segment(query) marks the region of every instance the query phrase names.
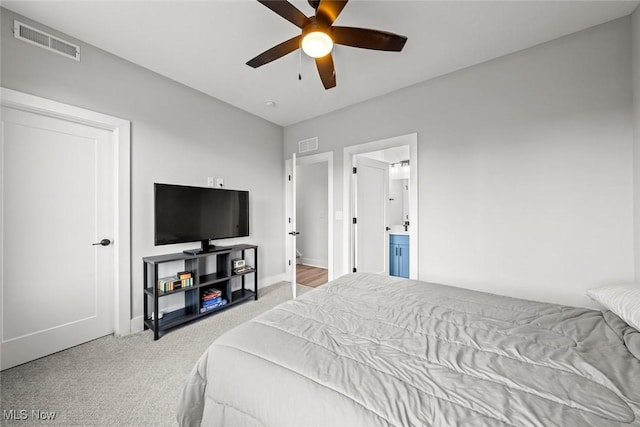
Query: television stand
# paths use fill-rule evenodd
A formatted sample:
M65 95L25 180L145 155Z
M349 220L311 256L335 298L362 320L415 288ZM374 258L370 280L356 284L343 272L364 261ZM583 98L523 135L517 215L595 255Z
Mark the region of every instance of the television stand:
M143 312L144 329L152 329L155 341L166 331L172 328L221 311L247 301L258 299L258 246L249 244L239 244L225 247L216 246L213 252L193 254L177 253L144 257L143 262L144 314ZM184 294L184 307L165 312L160 309L160 300L166 295ZM168 289L161 285L167 280L179 282L183 274L191 278L183 287L181 283ZM221 305L208 306L205 301L210 293L218 293ZM234 269L232 261L236 259L244 259L252 267L241 270ZM171 277L160 278L160 270L177 272ZM162 264L168 264L160 269Z

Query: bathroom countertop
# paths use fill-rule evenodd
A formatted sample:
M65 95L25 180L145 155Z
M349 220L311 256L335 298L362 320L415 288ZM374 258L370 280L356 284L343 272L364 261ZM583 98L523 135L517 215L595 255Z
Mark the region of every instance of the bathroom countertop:
M404 226L400 225L392 225L390 228L389 234L402 235L409 235L409 232L405 230Z

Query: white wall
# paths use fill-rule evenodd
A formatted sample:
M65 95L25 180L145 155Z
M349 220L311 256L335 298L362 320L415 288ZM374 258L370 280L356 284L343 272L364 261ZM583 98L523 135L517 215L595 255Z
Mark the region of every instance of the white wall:
M131 146L132 304L132 318L142 316L142 256L178 252L186 248L197 247L199 243L153 247L153 182L206 186L208 176L224 178L226 188L250 190L250 238L234 240L251 242L260 246L259 275L263 282L279 279L284 272L284 256L283 197L280 190L283 186L282 128L145 69L1 8L1 86L130 120L132 125ZM15 17L81 46L82 62L73 61L15 39L12 34L12 21ZM233 243L229 240L218 243Z
M589 287L632 280L634 275L631 59L631 19L627 17L507 56L453 73L335 112L285 128L285 159L296 149L297 140L318 135L321 150L335 152L335 210L342 210L342 149L347 146L417 132L419 136L418 158L419 166L420 279L527 298L579 305L591 305L584 293ZM334 228L337 247L334 253L337 276L345 272L342 263L343 228L341 222Z
M324 268L328 268L328 254L327 199L328 195L327 164L322 163L298 165L296 169L297 205L296 220L297 230L301 233L297 238L297 248L303 255L302 263Z
M640 7L635 10L632 16L632 52L633 63L632 67L634 108L633 112L634 132L634 170L635 208L634 212L635 224L635 278L636 282L640 283Z

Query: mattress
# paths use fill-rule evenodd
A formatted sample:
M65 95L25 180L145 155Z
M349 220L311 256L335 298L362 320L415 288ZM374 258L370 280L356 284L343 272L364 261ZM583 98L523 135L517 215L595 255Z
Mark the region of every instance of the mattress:
M365 273L348 274L297 299L282 304L219 337L201 357L189 377L179 399L177 416L180 426L368 426L640 426L640 361L626 348L624 336L640 333L609 312L529 301L436 284Z

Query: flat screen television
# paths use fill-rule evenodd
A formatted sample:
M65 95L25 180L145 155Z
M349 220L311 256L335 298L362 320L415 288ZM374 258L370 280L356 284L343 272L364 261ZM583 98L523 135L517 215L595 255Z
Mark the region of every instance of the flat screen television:
M217 250L215 246L210 245L210 240L249 236L249 191L154 183L154 215L155 245L161 245L201 241L201 248L183 252L193 254Z

